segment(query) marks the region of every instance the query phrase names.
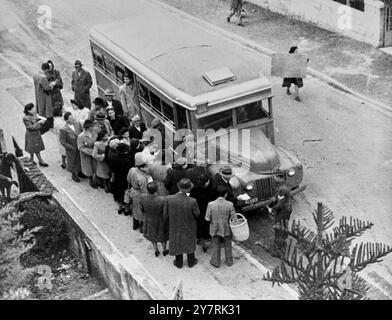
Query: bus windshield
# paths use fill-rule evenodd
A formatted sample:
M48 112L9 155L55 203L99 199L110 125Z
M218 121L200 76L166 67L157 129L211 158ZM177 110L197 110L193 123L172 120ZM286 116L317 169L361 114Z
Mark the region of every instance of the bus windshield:
M208 116L199 118L199 128L209 129L213 129L216 131L222 128L226 129L229 128L233 128L235 123L239 125L269 117L269 115L266 110L262 106L261 100L256 102L252 103L241 106L234 109L234 115L233 113L233 109L228 110ZM235 121L233 117L233 116L235 116Z

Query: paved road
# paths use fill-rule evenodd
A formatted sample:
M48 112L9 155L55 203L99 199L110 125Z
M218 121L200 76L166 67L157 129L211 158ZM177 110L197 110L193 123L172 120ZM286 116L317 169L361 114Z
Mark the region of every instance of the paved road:
M281 80L273 77L277 144L295 153L303 161L305 169L305 183L309 186L305 193L297 196L294 206L294 218L300 219L305 223L312 223L311 214L318 201L322 201L334 211L337 217L350 215L372 221L376 225L360 239L364 241L379 241L392 243L389 230L392 226L391 206L392 202L391 192L392 156L391 140L392 122L391 115L381 112L373 107L332 88L313 78L306 79L302 103L296 103L280 88ZM0 126L4 129L6 136L15 135L20 142L24 141L24 129L21 121L22 105L33 100L32 87L20 76L23 72L29 77L37 70L42 60L52 59L62 73L65 84L64 97L70 99L69 84L73 61L77 58L82 59L87 69L92 70L92 65L88 40L88 31L93 25L127 17L129 10L143 10L137 5L142 0L134 0L131 5L126 0L98 1L59 1L49 0L45 3L52 8L52 30L40 30L37 25L39 1L21 1L0 0L0 52L2 56L0 88L14 98L0 97ZM269 224L258 215L250 216L252 232L251 239L246 244L267 265L274 265L276 262L254 245L254 241L269 234ZM366 273L387 294L392 294L392 273L390 267L392 263L392 256L376 266L369 267ZM54 160L53 153L57 151L55 143L48 143L49 158ZM318 142L304 142L309 139L323 140ZM9 138L6 145L10 146Z

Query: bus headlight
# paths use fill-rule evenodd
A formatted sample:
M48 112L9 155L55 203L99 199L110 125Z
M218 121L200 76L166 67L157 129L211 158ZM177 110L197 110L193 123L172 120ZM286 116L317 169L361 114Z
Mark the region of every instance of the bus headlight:
M253 190L254 186L252 183L249 183L247 184L245 189L248 191L249 191Z
M295 175L296 171L295 168L290 168L287 173L289 177L290 176L291 177Z

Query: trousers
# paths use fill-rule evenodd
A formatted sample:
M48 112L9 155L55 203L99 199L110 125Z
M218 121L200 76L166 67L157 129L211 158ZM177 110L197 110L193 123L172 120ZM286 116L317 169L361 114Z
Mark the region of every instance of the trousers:
M233 264L232 247L232 240L230 236L226 237L217 236L213 236L212 239L212 248L211 252L212 252L210 263L216 267L219 267L221 262L221 248L222 244L223 244L225 252L225 261L226 265L230 266Z

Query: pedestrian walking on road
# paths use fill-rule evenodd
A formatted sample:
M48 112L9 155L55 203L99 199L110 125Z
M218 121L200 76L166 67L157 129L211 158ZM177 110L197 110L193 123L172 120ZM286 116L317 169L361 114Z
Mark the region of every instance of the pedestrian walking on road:
M63 88L63 83L59 70L55 69L53 62L50 60L48 60L47 63L49 65L49 69L47 75L49 83L51 83L55 82L55 84L52 89L50 93L51 95L52 105L53 107L57 106L61 106L61 108L64 104L64 103L61 91Z
M227 18L227 22L230 23L230 20L232 16L236 15L238 18L238 26L244 26L242 22L242 11L243 1L241 0L231 0L230 13L228 17Z
M286 93L289 95L291 95L290 88L292 83L293 85L294 83L295 91L295 100L299 102L301 101L300 97L299 96L299 88L303 87L303 79L301 78L284 78L283 80L282 87L287 87L287 89ZM297 54L298 52L298 47L296 46L292 46L289 51L289 54Z
M76 120L71 112L66 112L64 115L64 119L66 123L64 127L60 129L60 142L65 149L66 153L66 165L67 171L71 173L73 181L79 183L81 175L81 164L80 153L78 149L77 140L82 131L82 127L79 121Z
M59 147L59 150L61 158L61 167L66 170L66 151L63 145L61 144L60 139L60 130L64 127L66 123L63 117L62 112L62 106L58 105L56 105L53 112L54 120L54 132L57 138Z
M72 77L71 84L72 90L74 93L74 100L79 101L85 108L91 109L90 89L93 83L92 78L89 72L83 69L83 65L80 60L76 60L74 64L75 69L72 73Z
M200 213L197 201L193 198L189 197L193 184L189 179L185 178L180 180L177 186L179 190L177 194L166 197L165 216L169 218L169 254L176 257L173 263L177 268L183 268L183 254L187 254L188 267L192 268L198 261L195 257L196 244L197 240L197 224L196 220Z
M225 262L227 266L231 266L233 263L232 248L232 233L229 224L229 219L237 220L236 213L233 203L226 200L229 191L227 187L221 184L217 189L217 194L218 198L214 201L209 203L207 207L205 219L211 222L209 231L212 238L212 251L210 264L217 268L220 267L221 257L221 247L223 243L225 250Z
M169 239L169 228L167 219L164 219L164 213L165 199L157 194L158 185L151 179L148 180L147 189L148 193L142 195L141 200L141 209L143 213L144 217L143 231L144 237L148 240L152 242L155 251L155 255L157 258L160 254L158 248L157 243L161 243L163 250L163 255L165 256L170 252L167 249L167 242Z
M131 187L130 192L131 204L133 220L133 230L140 228L140 232L143 232L143 222L144 218L140 203L142 194L147 194L147 182L149 177L148 172L148 167L144 159L142 152L135 153L135 167L130 169L127 178L128 183Z
M95 139L96 139L95 135L93 131L93 122L90 120L85 120L83 127L83 132L78 136L77 141L78 150L80 151L81 165L83 174L89 178L89 183L92 188L97 189L98 187L96 181L96 161L92 156L94 145Z
M41 151L45 150L44 142L43 142L40 130L41 126L45 124L46 120L44 117L37 115L36 109L33 103L30 103L24 106L24 114L23 121L26 128L25 139L25 149L30 155L30 162L35 164L34 159L34 155L36 155L39 161L40 166L48 167L48 164L44 162L41 156Z
M70 100L70 101L72 109L73 109L73 114L76 121L80 122L80 123L82 126L83 127L85 121L89 118L89 114L90 110L82 105L80 102L73 99Z
M270 209L274 222L274 247L278 250L284 250L286 246L286 240L288 237L288 227L289 221L292 211L292 207L290 191L287 187L281 187L278 192L277 197L277 204Z
M41 124L41 134L45 133L51 128L53 128L53 107L51 93L52 89L57 85L56 81L49 82L48 77L50 68L48 63L43 63L39 72L33 76L35 91L36 104L37 114L42 117L44 117L48 120L46 122Z
M97 166L96 171L97 183L99 187L104 188L106 193L110 193L109 180L110 179L109 172L109 168L107 162L105 158L105 151L106 147L109 137L106 131L100 131L97 136L96 143L95 141L92 156L96 160Z
M210 223L205 220L207 207L210 202L216 200L216 194L213 188L211 179L207 173L203 173L200 177L200 186L195 188L191 190L190 196L196 199L200 210L200 215L197 219L197 238L201 245L204 252L207 252L208 247L207 243L210 239L209 229Z

